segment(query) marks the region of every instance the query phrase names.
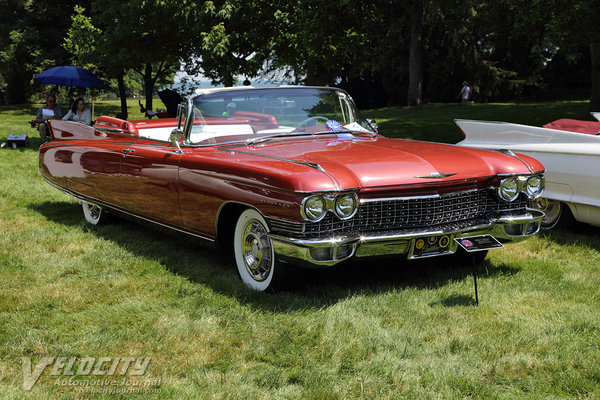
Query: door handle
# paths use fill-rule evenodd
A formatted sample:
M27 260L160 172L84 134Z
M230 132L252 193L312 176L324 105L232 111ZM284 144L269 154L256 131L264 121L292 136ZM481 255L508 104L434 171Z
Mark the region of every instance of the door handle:
M123 154L123 158L124 157L128 154L132 154L136 151L133 149L124 149L122 150Z

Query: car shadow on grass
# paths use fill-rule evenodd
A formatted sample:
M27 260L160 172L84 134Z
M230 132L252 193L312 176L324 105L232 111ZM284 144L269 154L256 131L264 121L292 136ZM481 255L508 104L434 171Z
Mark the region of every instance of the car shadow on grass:
M560 245L574 245L572 244L582 245L594 250L600 251L600 228L583 223L575 222L569 226L564 228L554 229L545 232L545 236L552 241Z
M330 306L350 296L384 293L412 288L423 289L433 289L468 278L472 272L471 265L458 262L452 257L438 257L409 261L401 257L348 262L324 270L293 268L283 289L271 294L253 292L245 287L239 279L230 257L204 245L200 240L186 235L181 235L138 220L134 222L112 216L107 224L92 227L85 222L79 204L71 202L44 202L28 205L30 209L59 224L76 227L97 237L114 243L137 257L158 261L165 269L194 283L204 285L221 294L235 298L240 302L261 310L272 312L284 312ZM486 260L478 269L478 275L483 278L519 273L520 268L503 264L493 264ZM447 307L471 305L474 301L471 292L462 296L443 299L437 303Z

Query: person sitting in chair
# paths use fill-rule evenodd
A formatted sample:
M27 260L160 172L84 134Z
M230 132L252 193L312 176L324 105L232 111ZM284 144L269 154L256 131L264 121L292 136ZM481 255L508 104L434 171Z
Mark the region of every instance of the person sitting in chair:
M84 99L80 97L75 100L71 109L62 119L67 120L78 122L87 125L91 125L91 114L90 110L85 108L85 103Z
M47 130L46 119L55 119L62 118L64 114L62 109L56 102L56 96L53 94L49 94L46 99L46 105L39 108L36 115L36 119L32 123L38 123L38 130L43 143L46 141Z

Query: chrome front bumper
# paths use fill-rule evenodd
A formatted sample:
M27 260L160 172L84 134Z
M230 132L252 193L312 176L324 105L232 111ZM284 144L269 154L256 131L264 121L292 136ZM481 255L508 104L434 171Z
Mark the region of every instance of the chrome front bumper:
M529 208L526 213L518 215L508 215L493 219L483 219L443 225L429 229L416 230L388 231L380 233L370 232L360 236L342 236L323 239L301 239L274 234L270 234L276 256L284 261L299 265L310 266L331 266L352 258L395 255L406 255L408 259L431 257L456 253L458 245L453 239L484 235L491 235L502 242L514 242L523 240L537 233L540 228L540 222L544 216L543 212ZM442 240L448 245L429 252L415 254L415 244L420 239L430 239L441 241L441 237L447 237Z

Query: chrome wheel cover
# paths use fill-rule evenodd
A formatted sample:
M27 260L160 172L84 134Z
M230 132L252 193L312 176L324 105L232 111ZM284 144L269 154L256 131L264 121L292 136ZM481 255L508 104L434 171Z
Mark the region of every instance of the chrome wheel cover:
M97 220L101 217L102 209L98 206L94 204L86 203L85 206L87 208L89 215L92 219Z
M545 215L541 222L542 227L550 228L556 224L560 218L562 209L561 208L561 203L557 201L551 200L544 198L538 198L532 202L533 207L539 210L544 212Z
M250 219L246 223L242 232L241 247L243 260L247 271L254 280L260 282L264 281L269 276L272 266L271 253L272 255L271 242L264 227L257 219Z
M82 201L82 206L83 212L85 219L89 224L93 225L97 225L101 223L105 218L105 212L102 207L95 204L86 202L87 201Z

